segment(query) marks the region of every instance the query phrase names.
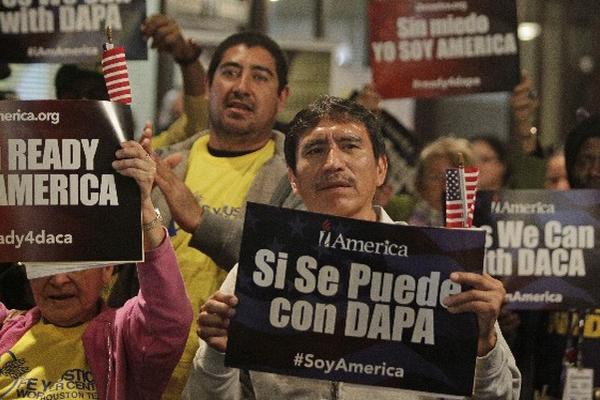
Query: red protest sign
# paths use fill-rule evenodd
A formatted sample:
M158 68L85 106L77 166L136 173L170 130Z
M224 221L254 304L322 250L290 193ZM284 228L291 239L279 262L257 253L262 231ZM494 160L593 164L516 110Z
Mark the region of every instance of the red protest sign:
M515 0L470 0L447 2L420 0L371 0L369 4L370 44L370 60L375 85L379 93L385 98L410 97L432 97L484 92L509 91L519 82L519 69L516 8Z

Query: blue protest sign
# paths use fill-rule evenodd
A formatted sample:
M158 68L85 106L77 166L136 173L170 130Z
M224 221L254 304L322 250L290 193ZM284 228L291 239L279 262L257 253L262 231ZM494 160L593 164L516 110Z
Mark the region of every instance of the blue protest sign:
M583 309L600 305L600 293L597 289L600 274L598 259L600 255L597 232L600 225L600 190L551 191L547 190L509 190L500 192L478 192L474 224L485 229L487 233L485 269L491 275L503 281L507 292L507 307L511 309L553 310Z
M458 395L471 395L477 347L477 322L474 314L450 314L440 303L446 296L468 289L449 280L452 271L482 271L485 235L482 231L408 226L361 221L249 203L245 222L236 290L239 301L229 332L226 364L235 367L320 379Z

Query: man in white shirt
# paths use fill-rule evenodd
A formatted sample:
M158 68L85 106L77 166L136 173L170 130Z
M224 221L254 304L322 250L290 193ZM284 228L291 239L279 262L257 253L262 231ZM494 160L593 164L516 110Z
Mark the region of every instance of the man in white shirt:
M350 101L331 97L323 97L298 114L291 123L285 144L285 152L289 178L293 191L301 196L308 211L370 221L392 222L383 210L373 207L372 201L376 188L384 182L387 170L387 158L376 118L364 108ZM194 360L194 367L184 393L184 398L241 399L245 398L268 399L363 399L369 396L379 399L409 398L411 394L399 390L291 377L276 374L252 371L248 373L224 366L224 353L227 348L227 328L238 301L233 293L237 268L233 268L221 287L202 307L198 323L200 340L200 347ZM453 272L450 278L455 282L472 286L471 290L447 297L443 301L451 313L475 312L478 319L479 331L474 391L473 398L518 399L520 389L520 375L512 355L496 323L505 292L501 282L487 275L464 272Z

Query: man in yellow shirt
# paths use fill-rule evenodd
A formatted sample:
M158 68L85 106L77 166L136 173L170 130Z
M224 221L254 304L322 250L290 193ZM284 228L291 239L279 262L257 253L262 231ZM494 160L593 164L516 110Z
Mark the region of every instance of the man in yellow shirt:
M220 286L228 271L237 261L246 201L277 204L288 207L298 207L302 202L293 195L287 179L283 148L284 135L273 129L277 113L283 109L289 93L287 82L288 66L283 52L273 40L262 34L251 32L241 32L228 37L216 49L207 72L206 84L208 96L210 129L166 149L163 154L179 152L177 158L183 160L172 169L170 161L156 157L157 168L155 200L172 232L172 239L188 293L196 315L201 304ZM193 360L198 344L195 331L191 329L186 350L163 397L167 399L179 399ZM143 136L151 136L151 129L146 129Z
M138 264L141 285L139 293L122 307L115 309L106 307L101 298L101 293L110 280L113 267L101 264L27 263L26 269L36 307L24 313L8 309L0 302L0 399L23 399L27 398L48 399L109 399L114 400L159 399L184 347L192 318L192 309L186 296L183 282L177 267L176 256L150 198L156 166L138 142L128 141L121 144L112 167L122 175L136 180L141 194L141 217L143 224L145 261Z

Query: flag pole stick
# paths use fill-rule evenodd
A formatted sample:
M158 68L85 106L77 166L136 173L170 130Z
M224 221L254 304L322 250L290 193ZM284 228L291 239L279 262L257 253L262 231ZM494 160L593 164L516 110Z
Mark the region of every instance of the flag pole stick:
M111 25L107 25L106 27L106 31L107 41L108 42L104 43L104 50L110 50L114 48L112 34L112 29Z
M459 185L461 196L461 205L463 210L462 217L462 224L463 228L468 228L468 208L466 188L466 184L464 166L464 159L463 155L460 151L458 154L459 166L458 171L459 169Z

